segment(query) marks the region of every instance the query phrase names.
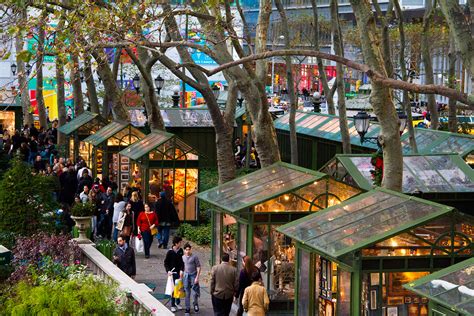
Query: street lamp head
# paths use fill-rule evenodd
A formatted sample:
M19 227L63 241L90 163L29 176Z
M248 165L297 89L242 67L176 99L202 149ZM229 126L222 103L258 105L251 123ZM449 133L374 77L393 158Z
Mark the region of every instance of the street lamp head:
M11 65L11 71L14 77L16 75L17 67L18 66L14 63L12 64Z
M29 76L31 72L32 68L32 67L28 62L25 67L26 71L26 74Z
M140 90L140 78L137 73L133 78L133 83L134 87L137 92L137 94Z
M399 130L401 135L404 131L406 127L407 123L407 113L406 115L404 111L398 111L398 116L400 124Z
M156 90L158 94L159 95L162 88L163 88L164 84L164 79L159 75L154 79Z
M97 71L97 75L99 83L103 82L102 81L102 79L100 75L99 71Z
M220 88L219 86L215 84L214 86L213 84L212 91L216 100L219 98L220 92Z
M241 106L242 108L243 101L244 99L242 95L241 91L238 91L237 96L237 100L240 108Z
M361 138L361 142L367 132L369 128L370 122L370 115L369 115L364 111L360 111L353 117L354 121L354 124L357 131Z

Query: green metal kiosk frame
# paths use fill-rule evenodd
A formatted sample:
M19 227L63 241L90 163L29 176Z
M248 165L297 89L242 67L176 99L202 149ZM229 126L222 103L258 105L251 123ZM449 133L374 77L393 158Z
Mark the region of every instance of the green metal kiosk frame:
M65 152L66 156L75 159L80 155L80 147L86 144L82 141L86 138L92 133L96 132L107 124L105 120L101 118L100 114L89 112L90 111L85 111L69 122L62 126L58 128L58 131L66 136L66 145ZM91 166L91 161L90 157L83 157L88 165Z
M338 116L319 113L297 111L295 121L298 140L299 165L313 169L318 170L331 159L335 154L342 153L342 143L339 125L339 120ZM415 137L419 154L427 154L456 153L465 159L469 159L468 156L474 154L474 135L460 134L421 128L415 128ZM289 113L273 122L275 127L283 161L290 161L289 124ZM353 118L348 118L348 126L352 148L354 153L369 153L377 151L377 145L367 142L361 144L359 136L353 122ZM403 153L408 154L412 153L409 142L408 131L401 135ZM366 137L377 137L380 133L380 125L376 123L370 125Z
M474 215L474 209L471 207L474 202L474 171L458 154L414 154L403 156L403 180L402 189L403 193L415 196L439 203L450 205L467 214ZM365 190L369 190L374 187L371 172L374 168L371 163L371 155L340 154L336 156L319 170L329 175L340 181L359 187Z
M450 207L381 188L377 188L331 207L280 227L276 230L293 239L296 244L298 256L298 269L295 276L297 288L294 310L296 315L314 315L318 312L323 315L366 315L371 316L394 315L428 315L428 300L412 295L400 285L472 257L474 250L474 218Z
M117 154L122 150L145 136L143 132L137 128L133 127L130 123L118 121L113 121L93 134L87 137L84 141L88 146L88 151L92 162L91 166L94 177L100 176L104 177L108 177L110 173L108 158L109 154ZM122 178L122 170L126 170L126 166L130 163L126 161L122 161L120 155L117 156L117 161L113 161L113 168L117 170L117 182L120 188L124 185L120 183L124 184L129 182L130 178Z
M279 162L228 182L206 191L198 194L198 198L215 206L211 211L213 232L212 241L212 265L220 262L221 256L224 252L228 253L237 267L241 269L243 256L249 255L261 270L265 285L269 294L271 302L270 307L272 311L293 310L294 288L294 269L299 266L295 259L295 248L291 240L277 232L277 227L293 221L341 202L360 193L362 190L334 180L322 173L281 162Z
M119 155L126 157L133 161L131 168L139 172L141 180L141 188L147 201L154 202L159 196L159 192L166 189L168 185L170 189L170 194L174 201L180 220L185 221L197 221L199 217L195 194L199 191L199 161L200 155L195 149L188 145L179 138L173 134L157 130L153 130L150 134L121 151ZM150 184L150 178L152 171L156 176L156 183ZM194 187L193 192L188 192L188 187ZM168 176L171 180L166 179L165 170L169 173Z
M403 287L420 295L430 300L430 315L435 316L469 316L474 315L474 258L469 259L434 273L410 283L403 285Z

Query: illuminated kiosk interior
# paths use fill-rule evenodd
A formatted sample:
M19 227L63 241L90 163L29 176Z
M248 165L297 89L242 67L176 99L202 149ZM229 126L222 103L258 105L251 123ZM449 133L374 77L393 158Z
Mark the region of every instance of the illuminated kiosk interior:
M465 316L474 315L474 257L434 273L410 283L404 285L405 288L430 300L429 308L430 310L430 315L461 316Z
M196 200L199 184L199 157L198 152L173 134L157 130L153 130L149 135L123 150L119 153L121 157L128 157L131 161L131 173L132 177L135 182L141 183L141 189L148 202L155 202L158 197L160 192L164 190L173 200L180 219L183 221L194 221L198 219Z
M75 161L78 156L82 157L89 167L92 166L92 163L88 145L83 140L92 134L93 134L106 125L106 121L101 118L99 114L85 111L83 113L64 125L58 128L58 131L66 136L66 157L70 157Z
M474 218L450 207L385 189L377 188L352 198L337 205L282 226L278 230L296 243L298 269L295 273L297 290L294 308L296 315L382 315L428 315L428 299L418 296L405 289L402 285L471 257L474 250Z
M83 140L87 145L87 149L92 161L91 168L94 176L101 178L112 176L112 179L118 184L120 189L128 184L139 186L141 185L133 180L131 176L130 161L128 157L120 157L119 152L145 136L144 133L127 122L113 121L85 139Z
M279 162L272 165L218 186L198 194L198 198L215 206L211 211L212 215L213 234L212 239L212 264L219 263L223 252L229 253L233 263L241 268L243 255L248 255L252 257L255 264L260 267L264 283L268 291L271 302L270 306L271 310L292 310L295 290L294 270L295 266L295 247L291 240L276 230L279 226L339 203L361 192L361 190L334 180L325 174L285 163Z
M458 154L427 154L425 155L405 155L403 158L403 175L402 192L406 194L412 195L454 207L467 214L474 215L474 209L472 206L474 202L474 171ZM359 187L365 190L369 190L373 187L373 183L371 171L375 169L371 162L372 155L336 155L333 159L324 166L320 171L329 175L342 182Z

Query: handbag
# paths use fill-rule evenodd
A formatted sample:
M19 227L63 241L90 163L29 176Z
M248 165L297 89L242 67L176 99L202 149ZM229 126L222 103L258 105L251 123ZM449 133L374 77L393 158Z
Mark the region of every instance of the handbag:
M158 233L158 228L155 226L154 228L150 228L151 234L153 236L157 235ZM150 227L151 225L151 224L147 215L146 216L146 212L145 215L149 224Z
M173 276L171 275L169 275L167 281L165 289L165 295L172 296L174 291L174 285Z
M124 222L125 224L125 219L126 215L125 214L117 221L116 228L121 231L122 229L123 231Z
M140 236L135 236L134 239L135 248L137 253L141 253L144 252L144 244L142 238L138 237Z
M131 235L132 230L131 226L124 226L122 230L121 231L121 235L126 236L127 236L127 237Z
M184 288L182 279L177 279L175 282L173 297L177 299L185 298L186 296L186 294Z

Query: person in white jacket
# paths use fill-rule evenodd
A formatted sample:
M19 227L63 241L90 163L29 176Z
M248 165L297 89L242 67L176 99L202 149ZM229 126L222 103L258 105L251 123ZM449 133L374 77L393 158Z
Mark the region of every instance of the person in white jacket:
M116 243L117 241L118 236L119 232L119 229L117 228L117 224L121 216L121 215L125 209L126 203L123 198L123 196L121 193L117 193L114 204L113 208L114 208L112 220L113 224L113 229L112 233L113 239Z

